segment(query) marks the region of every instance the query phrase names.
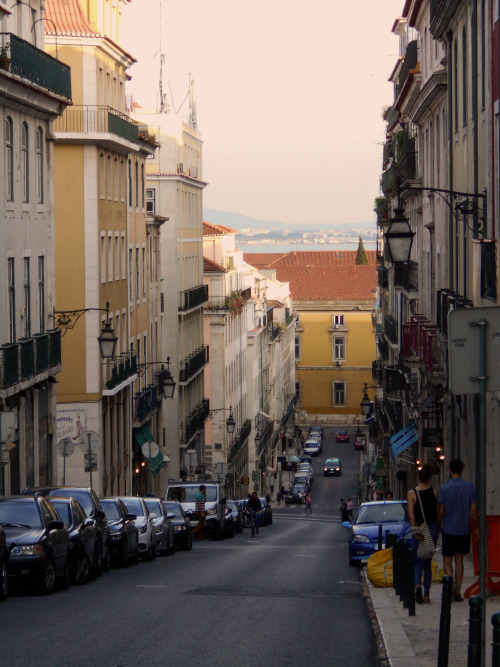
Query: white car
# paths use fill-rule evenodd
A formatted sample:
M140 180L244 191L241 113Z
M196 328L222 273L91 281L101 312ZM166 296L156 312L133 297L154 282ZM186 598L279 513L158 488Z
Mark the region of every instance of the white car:
M313 438L305 441L304 447L304 453L309 454L313 456L318 456L321 451L321 442L317 439Z
M120 499L125 505L128 512L137 516L134 523L137 528L139 537L139 553L144 559L149 561L156 558L156 537L155 528L148 509L143 499L139 497L120 497Z

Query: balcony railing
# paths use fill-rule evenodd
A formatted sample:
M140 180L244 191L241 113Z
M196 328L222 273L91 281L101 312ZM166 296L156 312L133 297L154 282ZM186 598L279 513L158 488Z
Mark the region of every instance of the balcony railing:
M71 99L71 74L70 67L26 41L11 33L0 33L0 47L5 48L11 60L9 68L10 72L69 100Z
M209 399L204 398L188 415L185 421L182 422L181 427L181 442L186 443L190 441L192 437L196 434L198 430L202 429L210 413L209 406Z
M41 334L36 334L32 337L23 339L15 343L11 343L0 346L0 388L4 389L12 386L20 382L25 381L60 365L61 361L61 331L57 329Z
M54 130L57 132L82 133L112 133L135 144L138 140L138 125L133 119L109 106L85 105L75 105L66 109L61 117L54 121Z
M135 352L128 352L115 359L109 360L105 363L106 373L106 386L108 389L112 389L122 383L130 377L136 374L137 370L137 362Z
M413 40L408 44L403 64L401 68L395 93L395 98L397 99L401 93L409 76L410 70L415 69L418 62L418 48L417 41Z
M407 263L401 263L399 262L395 264L394 275L394 283L395 287L402 287L407 293L415 291L418 291L418 263L411 260Z
M190 355L184 361L180 363L179 376L179 382L187 382L207 364L209 360L209 349L208 345L203 345Z
M397 175L396 168L394 162L389 168L382 173L381 182L381 188L384 194L390 193L396 186Z
M405 378L400 368L392 366L386 366L384 369L384 381L383 385L385 394L389 394L395 396L400 396L402 391L406 388Z
M445 361L445 352L443 347L437 339L437 327L431 323L422 315L416 315L412 317L410 322L402 325L402 336L401 355L403 359L409 360L421 364L431 373L439 373L443 372Z
M387 289L388 287L388 271L387 267L383 266L379 266L377 267L378 277L378 286L382 289Z
M384 365L383 359L377 359L372 362L372 377L373 381L380 385L383 381L383 377Z
M208 301L208 285L201 285L196 287L180 292L180 298L179 311L186 311L201 305Z
M383 360L387 360L389 356L389 349L387 341L383 333L377 333L376 338L377 346L380 357Z
M270 340L273 341L283 332L279 326L275 326L271 324L270 329Z
M293 322L294 318L294 314L292 310L287 308L285 310L285 322L286 326L288 326Z
M390 315L384 315L384 333L388 340L393 344L397 344L398 340L398 324L394 317Z
M140 422L144 421L157 406L158 400L157 395L158 397L157 385L150 385L150 386L137 393L134 398L135 404L135 420Z
M243 424L231 449L229 454L228 461L231 462L235 459L242 447L244 443L250 434L251 430L251 420L247 419Z

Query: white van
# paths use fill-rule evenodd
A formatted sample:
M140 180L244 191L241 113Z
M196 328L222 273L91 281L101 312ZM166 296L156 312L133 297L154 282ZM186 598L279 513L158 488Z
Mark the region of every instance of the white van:
M210 482L204 482L206 497L205 505L206 517L206 532L211 534L214 539L224 539L225 525L225 512L226 498L222 496L223 490L220 484ZM196 497L199 491L201 483L185 482L168 485L166 497L166 501L178 501L181 505L190 522L192 530L198 523L198 518L196 512Z

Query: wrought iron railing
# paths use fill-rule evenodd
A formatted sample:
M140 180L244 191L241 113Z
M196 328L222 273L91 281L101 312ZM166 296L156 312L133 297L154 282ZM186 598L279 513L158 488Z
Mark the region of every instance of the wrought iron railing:
M398 324L394 317L390 315L384 315L384 334L392 344L397 344L398 340Z
M210 414L209 405L209 399L204 398L188 415L181 425L181 442L186 443L196 434L198 430L202 429Z
M395 93L395 98L397 99L401 93L408 78L410 70L415 69L418 62L418 45L415 39L408 44L404 60L399 75Z
M209 360L209 345L203 345L186 358L183 362L180 363L179 376L179 382L187 382L207 364Z
M129 351L117 358L109 360L105 363L106 375L106 386L108 389L112 389L120 384L130 377L136 374L137 370L137 361L135 353L131 351Z
M180 293L180 299L179 310L184 311L192 309L205 303L208 301L208 285L199 285L199 286L185 290Z
M407 292L418 291L418 263L411 260L407 263L396 262L394 269L394 283L395 287L402 287Z
M158 400L158 396L157 385L151 385L139 392L137 392L134 398L135 402L135 420L140 422L144 421L157 406Z
M18 342L5 344L0 347L0 388L7 388L61 365L61 358L60 329L40 334L36 334L32 337L19 340Z
M247 419L243 424L242 427L238 433L237 438L232 447L228 459L230 463L235 459L242 447L251 432L251 420Z

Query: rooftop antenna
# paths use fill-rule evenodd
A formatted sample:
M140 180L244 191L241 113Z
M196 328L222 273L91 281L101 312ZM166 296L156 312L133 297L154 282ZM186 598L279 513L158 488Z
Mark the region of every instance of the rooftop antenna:
M191 73L189 76L189 123L192 128L197 129L197 112L196 108L195 85L195 81L191 79Z
M168 105L166 99L166 94L163 93L163 64L165 59L165 55L162 49L162 0L160 0L159 3L160 36L160 61L159 84L159 92L160 98L159 113L168 113Z

